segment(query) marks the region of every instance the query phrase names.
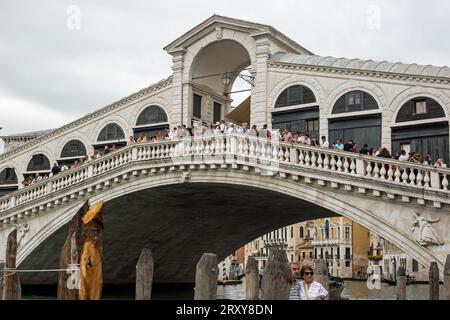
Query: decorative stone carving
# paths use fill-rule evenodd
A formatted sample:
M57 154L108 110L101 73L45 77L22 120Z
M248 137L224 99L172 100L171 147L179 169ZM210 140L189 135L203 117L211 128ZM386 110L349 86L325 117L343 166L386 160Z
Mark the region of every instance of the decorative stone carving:
M30 225L29 223L25 223L23 224L14 224L18 232L17 239L17 245L20 246L21 242L26 235L30 230Z
M190 172L186 171L184 172L182 172L182 182L185 183L189 181L190 177Z
M425 217L418 211L415 216L415 220L412 229L414 238L419 244L423 246L434 245L442 245L444 244L431 225L431 223L436 223L440 221L440 219L432 219L429 215Z
M222 26L217 26L215 29L216 33L216 37L219 41L220 40L223 38L223 28Z

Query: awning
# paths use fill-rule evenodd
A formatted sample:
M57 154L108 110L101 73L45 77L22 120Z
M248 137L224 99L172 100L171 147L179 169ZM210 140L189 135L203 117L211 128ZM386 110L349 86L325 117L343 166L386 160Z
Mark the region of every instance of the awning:
M236 124L241 125L242 123L246 123L250 124L250 116L251 96L250 96L244 101L230 113L225 117L226 121Z

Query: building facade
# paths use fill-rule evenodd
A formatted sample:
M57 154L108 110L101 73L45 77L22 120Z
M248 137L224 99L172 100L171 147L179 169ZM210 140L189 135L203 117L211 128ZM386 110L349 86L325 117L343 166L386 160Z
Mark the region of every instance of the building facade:
M330 218L320 219L299 223L273 231L251 242L245 246L245 251L246 259L251 255L257 260L259 269L265 269L270 251L273 248L282 249L286 251L289 262L295 262L302 264L312 265L315 259L325 259L328 265L330 275L343 278L352 279L366 279L368 265L369 235L369 231L365 228L344 217L336 217Z

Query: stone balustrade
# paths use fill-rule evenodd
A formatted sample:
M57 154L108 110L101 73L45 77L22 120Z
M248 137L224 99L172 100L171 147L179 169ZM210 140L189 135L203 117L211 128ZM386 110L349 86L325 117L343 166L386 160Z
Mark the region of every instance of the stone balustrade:
M352 176L364 179L369 183L380 183L385 184L392 188L397 186L410 188L414 190L434 190L448 199L449 193L449 182L450 170L445 168L439 168L375 157L370 157L352 153L297 144L288 144L240 134L224 135L206 135L199 138L189 138L173 141L165 141L136 144L131 145L96 160L83 165L7 195L0 198L0 214L12 210L16 207L65 189L123 167L132 162L155 161L189 164L216 164L237 163L250 166L255 165L263 168L272 173L277 173L281 166L291 171L300 170L310 170L311 172L333 174L335 178L346 176Z

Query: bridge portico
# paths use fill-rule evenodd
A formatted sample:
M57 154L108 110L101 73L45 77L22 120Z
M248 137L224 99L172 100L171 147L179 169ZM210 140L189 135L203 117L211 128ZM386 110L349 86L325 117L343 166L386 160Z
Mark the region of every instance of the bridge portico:
M423 265L438 261L442 273L446 255L450 252L448 243L449 225L448 170L433 168L311 147L277 143L241 135L218 135L186 140L132 145L103 158L39 184L26 191L18 191L2 202L0 239L6 239L8 233L18 225L28 224L28 230L21 241L18 253L18 263L32 267L27 258L44 254L47 241L54 247L65 233L60 228L68 222L87 198L93 203L100 200L105 201L112 219L118 219L118 225L108 225L108 210L105 215L106 219L105 230L116 228L128 234L133 233L133 226L140 226L139 217L131 224L135 215L147 214L148 237L165 226L185 228L174 220L164 221L164 204L154 217L152 198L168 204L171 199L152 195L160 190L176 194L182 190L187 194L171 209L178 218L184 212L190 212L189 219L208 218L205 212L219 210L222 214L207 222L216 232L203 232L212 236L222 232L221 237L232 237L216 250L225 256L236 247L226 247L226 243L241 245L263 233L282 225L309 219L333 215L345 216L375 232L407 252ZM410 229L415 223L417 212L441 221L433 226L445 244L437 246L421 246ZM239 220L227 220L227 213L237 211L254 224L254 233L232 232L232 226L240 225ZM203 231L188 240L198 244L197 250L206 242L213 246L216 241L202 237ZM261 214L264 207L255 208L262 200L254 198L257 194L266 195L272 204L264 202L270 213ZM119 255L113 246L117 235L111 234L111 243L105 245ZM249 198L246 209L242 211L242 203L232 201ZM54 261L59 253L51 250L50 256L45 261ZM162 242L149 242L145 244L156 249ZM197 252L193 248L191 264L195 265ZM195 206L189 200L189 194L195 199ZM140 201L140 205L135 208L130 204ZM52 234L61 234L54 241ZM121 228L120 223L126 221L126 227ZM207 198L214 199L214 203L207 202ZM226 226L221 232L219 224ZM204 207L201 199L209 204ZM181 263L172 257L173 263ZM229 188L231 197L226 197Z

